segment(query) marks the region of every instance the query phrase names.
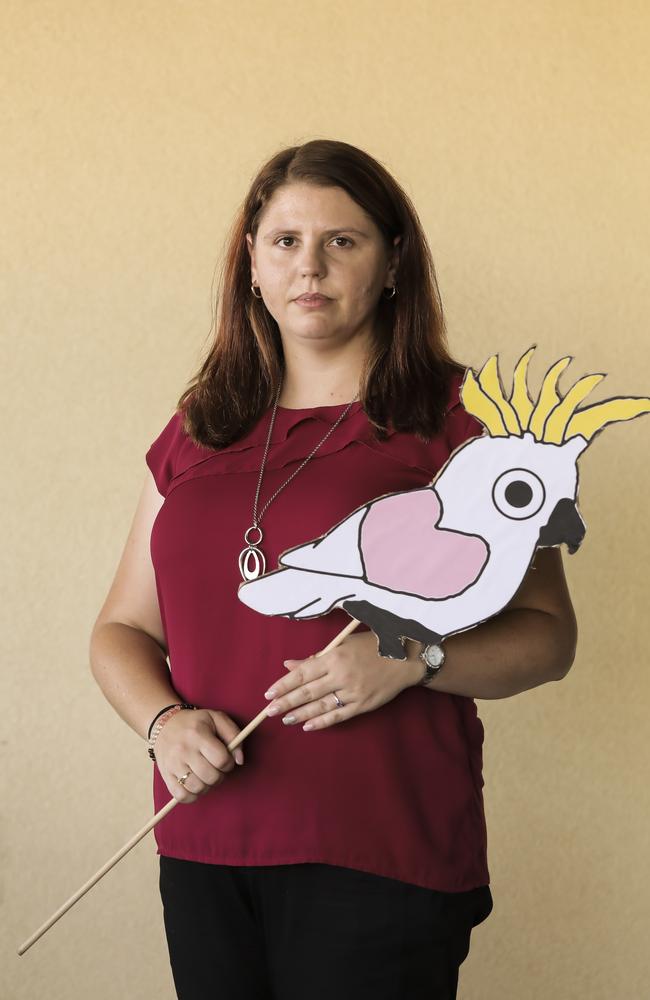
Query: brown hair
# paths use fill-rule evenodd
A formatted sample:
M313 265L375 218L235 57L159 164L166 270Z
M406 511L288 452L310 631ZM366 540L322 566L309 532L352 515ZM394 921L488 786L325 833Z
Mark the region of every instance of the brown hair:
M414 207L407 194L379 162L355 146L335 140L317 139L281 150L259 170L232 225L221 270L214 323L216 331L207 358L180 397L176 409L185 411L184 430L195 442L215 449L231 443L247 432L271 404L282 373L284 356L278 325L262 301L251 294L250 259L245 236L250 231L255 241L260 215L277 188L297 181L342 188L374 220L391 252L394 236L401 234L396 294L389 300L382 293L377 306L375 342L364 367L359 387L362 406L380 439L389 419L395 430L410 431L427 440L442 430L450 375L465 369L449 355L441 300L429 246Z

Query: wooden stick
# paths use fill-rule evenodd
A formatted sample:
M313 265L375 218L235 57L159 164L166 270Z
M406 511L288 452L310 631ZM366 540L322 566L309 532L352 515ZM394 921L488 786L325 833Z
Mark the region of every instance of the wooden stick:
M173 798L157 813L113 856L81 887L40 927L17 949L18 955L22 955L63 915L113 867L177 805L179 800ZM229 751L233 750L266 718L269 705L265 705L264 709L226 746ZM314 656L322 656L336 646L361 623L353 618L345 627L325 648Z

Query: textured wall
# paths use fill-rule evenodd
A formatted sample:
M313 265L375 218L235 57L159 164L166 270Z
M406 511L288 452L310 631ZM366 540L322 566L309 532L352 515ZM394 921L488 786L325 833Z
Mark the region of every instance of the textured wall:
M560 386L591 370L610 373L592 398L650 392L648 333L650 10L641 0L524 0L296 3L118 0L5 0L0 9L3 168L0 255L2 347L2 665L1 995L5 1000L173 997L157 889L155 845L151 835L20 959L14 949L151 815L150 764L143 742L114 714L89 673L88 635L112 578L145 473L144 456L200 356L210 324L212 278L232 216L257 166L283 145L323 136L353 142L381 159L412 195L432 245L454 351L476 365L498 350L506 372L529 344L540 345L530 371L535 387L547 365L568 351L576 357ZM480 1000L602 1000L643 996L648 980L648 703L649 417L605 429L581 463L581 509L589 530L579 554L564 561L581 628L577 659L567 678L507 700L478 702L486 730L485 787L494 913L473 935L471 954L462 968L460 996Z

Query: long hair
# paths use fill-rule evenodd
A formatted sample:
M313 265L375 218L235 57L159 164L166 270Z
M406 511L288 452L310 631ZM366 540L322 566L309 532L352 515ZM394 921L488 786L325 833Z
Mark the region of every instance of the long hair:
M196 443L217 449L231 443L246 433L273 402L274 392L282 376L284 355L279 327L262 300L252 296L247 231L255 241L261 213L276 189L296 181L342 188L374 220L391 252L395 235L401 235L396 294L390 300L381 294L377 307L374 340L362 372L359 389L361 405L380 440L390 419L394 430L411 431L426 441L442 430L450 375L465 370L448 352L442 305L429 245L412 202L402 188L379 162L354 145L320 138L279 151L259 170L231 227L219 278L214 319L215 334L205 361L181 395L175 408L184 412L184 430Z

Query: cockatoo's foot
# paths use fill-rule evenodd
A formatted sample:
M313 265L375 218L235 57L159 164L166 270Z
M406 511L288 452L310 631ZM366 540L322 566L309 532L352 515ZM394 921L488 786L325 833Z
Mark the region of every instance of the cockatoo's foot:
M369 626L376 635L379 641L378 653L382 656L402 660L407 659L407 653L405 649L403 639L408 638L427 644L440 642L442 637L415 621L403 619L366 601L344 600L340 606L354 618Z

